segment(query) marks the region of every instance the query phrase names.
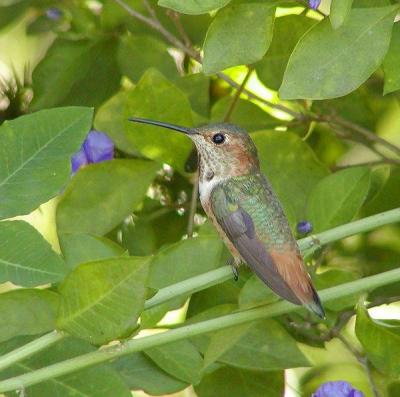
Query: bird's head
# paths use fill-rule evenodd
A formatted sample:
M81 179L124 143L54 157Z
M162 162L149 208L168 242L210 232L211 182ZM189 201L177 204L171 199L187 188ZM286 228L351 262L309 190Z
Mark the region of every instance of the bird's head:
M206 125L201 127L191 128L183 127L168 123L146 119L131 117L130 121L153 125L174 130L187 135L194 143L198 152L200 161L200 166L205 165L213 168L214 173L226 175L242 175L258 169L259 165L256 148L247 131L233 124L222 123Z

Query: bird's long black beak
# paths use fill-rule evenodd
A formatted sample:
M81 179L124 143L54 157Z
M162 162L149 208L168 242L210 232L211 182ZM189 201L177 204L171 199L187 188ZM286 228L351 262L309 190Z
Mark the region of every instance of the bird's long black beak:
M153 125L173 130L189 135L193 135L194 134L194 130L192 129L164 122L153 120L142 118L134 117L132 117L127 120L134 122L146 124Z

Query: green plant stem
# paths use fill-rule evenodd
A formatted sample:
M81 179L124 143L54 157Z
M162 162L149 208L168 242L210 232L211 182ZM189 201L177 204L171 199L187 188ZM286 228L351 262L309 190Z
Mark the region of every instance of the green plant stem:
M44 349L59 341L65 337L64 333L57 331L52 331L10 352L0 357L0 371L15 363L24 359L34 354L35 353Z
M68 374L87 367L105 362L132 353L184 339L252 321L275 316L302 309L286 301L281 301L263 307L237 312L209 320L200 322L164 332L131 340L122 345L109 347L54 364L41 369L5 380L0 383L0 392L6 392L33 385L60 376ZM382 273L320 291L320 297L325 302L400 281L400 268Z
M369 231L384 225L400 221L400 208L375 215L340 226L313 236L302 239L298 241L299 246L302 251L314 248L355 234ZM145 305L145 309L149 309L153 307L166 302L180 296L194 293L225 281L232 277L230 266L224 266L219 268L172 285L159 290L153 297L146 301ZM61 340L64 334L56 332L51 332L23 346L0 357L0 370L9 366L36 353Z

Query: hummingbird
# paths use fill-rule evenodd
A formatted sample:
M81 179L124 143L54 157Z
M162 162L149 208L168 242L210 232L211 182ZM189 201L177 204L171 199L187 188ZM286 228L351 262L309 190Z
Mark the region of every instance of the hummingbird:
M261 172L256 148L249 134L238 126L226 123L213 124L195 128L188 128L164 122L147 119L132 117L130 121L158 126L180 132L188 136L195 144L198 155L200 200L205 212L217 230L233 257L232 264L235 276L237 276L237 268L243 263L247 264L252 270L271 290L284 299L298 305L302 305L323 319L325 315L321 302L307 271L296 240L293 235L284 211L267 178Z

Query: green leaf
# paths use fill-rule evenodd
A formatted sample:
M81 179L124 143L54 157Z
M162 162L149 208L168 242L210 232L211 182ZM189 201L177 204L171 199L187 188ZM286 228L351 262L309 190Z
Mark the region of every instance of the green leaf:
M170 375L157 366L154 362L143 353L139 352L122 357L111 364L123 378L126 384L133 390L143 390L147 393L153 395L161 395L175 393L186 388L188 384Z
M131 397L131 393L121 377L111 366L102 364L95 367L81 369L80 371L59 377L27 387L24 391L30 397L52 397L56 396L81 397ZM31 358L21 361L1 372L2 379L32 372L33 371L86 353L93 352L95 349L84 341L68 337L54 345L32 356ZM2 354L18 347L30 341L25 338L16 338L6 344L1 345ZM11 394L6 395L19 396L18 391Z
M118 44L114 37L100 40L77 40L57 39L52 45L43 59L34 70L32 78L33 82L34 98L31 105L33 109L38 109L58 106L80 104L78 105L98 106L119 89L121 77L116 59L116 53Z
M196 73L198 74L187 75L174 80L174 82L187 96L190 102L192 109L200 115L208 118L209 114L210 100L210 79L202 73Z
M219 357L218 361L232 366L250 370L260 370L265 371L308 366L309 362L298 347L295 341L280 324L273 320L266 320L253 323L251 327L240 335L233 331L234 327L219 331L216 335L212 335L209 346L214 346L213 339L216 338L220 341L224 339L222 335L225 335L225 342L230 348ZM229 343L232 337L233 343Z
M254 273L246 282L240 292L238 300L239 306L242 309L246 309L263 305L271 303L276 301L280 298L275 294L273 293L271 289L266 286Z
M357 311L356 328L355 327L356 334L367 354L368 359L370 360L375 367L384 373L395 378L400 375L400 363L398 359L400 352L400 327L398 326L388 325L370 318L367 311L362 307L360 306Z
M282 123L280 120L276 119L264 111L258 106L251 102L246 100L239 99L237 102L230 119L231 123L239 125L243 128L250 132L265 129L271 129ZM226 113L232 102L232 97L228 96L221 99L214 104L211 114L211 122L223 122Z
M58 295L52 291L33 289L19 289L0 294L0 309L2 320L0 327L0 342L4 341L19 335L33 335L43 333L55 329L55 320L58 307Z
M103 344L115 339L124 337L133 332L137 326L137 320L143 308L147 292L148 258L128 257L91 262L78 266L65 280L59 287L61 300L57 324L59 329L65 330L71 334L84 339L94 344Z
M140 156L139 152L129 140L125 133L125 123L126 119L124 116L124 108L129 92L124 90L121 90L107 101L97 110L94 122L95 129L102 131L107 131L107 135L112 139L116 147L120 150L131 155Z
M204 353L204 368L206 368L215 362L225 353L235 346L244 335L248 333L249 329L254 325L250 321L249 323L245 323L238 326L228 328L213 332L211 336L207 347Z
M159 0L157 5L169 8L184 14L188 14L195 15L203 14L216 9L221 8L228 4L232 0L200 0L202 1L194 0Z
M324 99L333 98L345 95L359 87L379 67L389 47L392 27L398 6L377 8L355 9L351 13L348 22L334 31L327 18L316 25L304 35L296 47L290 58L279 93L281 99Z
M324 177L328 174L328 169L323 164L319 162L311 148L297 136L291 133L270 131L264 131L252 134L252 137L257 147L261 165L261 170L270 180L274 189L282 203L292 224L305 218L306 203L312 188Z
M383 67L385 75L384 82L384 94L387 94L396 91L400 89L400 74L398 73L400 62L400 24L395 22L393 29L390 46L383 63Z
M253 1L250 3L234 3L218 12L215 18L211 24L207 33L203 48L204 50L204 60L203 65L204 73L211 74L236 65L249 64L259 61L265 54L268 49L272 39L276 2L257 2Z
M133 36L132 35L121 37L118 49L118 62L122 73L130 78L135 83L139 81L143 74L148 68L155 67L167 77L174 77L179 75L174 61L167 51L167 45L161 41L146 35L139 35Z
M26 12L30 5L28 1L24 0L26 1L20 1L15 3L8 6L7 2L5 5L7 6L3 6L1 7L0 18L0 29L1 29L14 22L19 18Z
M27 223L23 221L5 221L0 223L0 282L12 281L15 284L27 287L31 287L59 281L63 279L68 270L61 257L52 250L50 244L41 236L37 230Z
M157 254L152 260L149 281L149 286L156 289L162 288L214 269L220 266L221 257L223 250L223 244L215 234L208 236L201 236L190 239L183 240L162 249Z
M192 122L191 109L187 96L179 89L170 82L155 69L149 69L143 76L136 87L129 94L126 102L124 116L126 120L132 116L143 117L168 122L187 127L192 127ZM190 139L184 136L183 134L158 127L129 122L125 121L125 131L127 140L145 156L161 163L168 163L180 171L184 171L184 165L192 146Z
M346 169L335 173L325 178L319 182L311 192L308 204L306 219L312 223L314 232L320 232L351 221L360 209L367 196L370 184L370 170L365 167L355 167Z
M195 387L196 394L200 397L241 397L245 396L258 397L281 397L284 392L284 372L269 372L253 371L227 367L223 367L218 369L210 374L205 376L200 384Z
M356 280L357 279L356 275L352 273L347 270L335 269L329 269L317 275L315 279L315 285L318 291L320 290ZM350 295L343 298L335 299L328 302L324 302L324 307L329 310L336 311L340 311L354 307L357 302L359 298L360 294L353 294L355 295Z
M125 251L121 246L106 238L87 234L80 233L74 234L67 233L59 235L61 250L66 263L70 268L74 268L81 263L110 258L124 255Z
M121 159L90 165L80 170L72 179L65 191L57 208L57 224L59 233L90 233L102 235L108 232L129 215L138 204L143 200L159 166L155 163L143 160L125 160Z
M201 372L203 365L203 360L200 354L193 344L188 340L180 340L182 341L175 342L145 350L145 354L151 358L156 364L166 372L184 382L191 384L199 384L201 377Z
M267 87L278 90L281 85L286 66L290 56L299 40L307 30L308 30L317 22L302 14L300 15L289 15L275 19L273 37L271 44L266 54L262 60L256 64L256 69L258 77Z
M334 29L340 28L347 20L351 12L352 5L354 0L332 0L331 5L330 12L330 16L329 14L331 24Z
M80 146L91 126L92 113L91 109L75 107L46 110L5 122L0 128L0 219L28 213L57 194L69 178L70 172L70 157Z

